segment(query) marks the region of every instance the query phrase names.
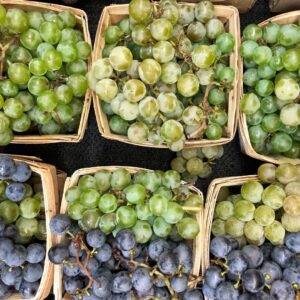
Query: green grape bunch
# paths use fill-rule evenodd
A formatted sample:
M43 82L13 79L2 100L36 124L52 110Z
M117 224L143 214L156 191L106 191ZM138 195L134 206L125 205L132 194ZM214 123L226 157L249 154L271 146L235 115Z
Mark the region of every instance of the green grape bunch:
M84 40L82 29L78 26L75 15L67 10L57 13L53 11L31 11L27 12L18 7L6 8L0 4L0 36L1 40L0 49L1 53L0 72L0 145L4 146L10 143L16 134L27 134L32 135L36 134L47 135L73 133L77 131L80 121L84 103L84 97L88 88L87 74L88 70L88 62L91 52L91 45Z
M183 180L190 183L195 184L198 178L204 179L210 177L212 174L212 166L215 160L220 159L224 153L224 149L222 145L218 146L212 146L200 148L186 148L176 153L177 155L171 162L171 168L181 174Z
M283 245L286 234L300 232L300 165L293 165L289 163L285 163L278 166L269 163L265 163L260 166L257 173L260 181L248 181L242 184L239 194L231 194L231 191L226 187L222 187L218 196L215 208L214 217L212 224L212 234L215 236L223 236L228 235L232 237L237 238L242 245L248 243L260 246L267 240L274 245Z
M77 221L80 228L86 232L93 229L98 228L106 234L116 234L120 229L130 228L134 233L139 243L145 243L149 241L153 235L163 238L170 238L175 240L188 239L193 239L199 234L199 225L195 216L203 206L203 199L201 194L195 194L187 187L181 183L180 176L176 171L170 170L165 172L159 171L140 171L132 175L127 169L119 168L114 171L102 170L90 175L85 175L80 178L77 185L70 187L65 194L65 198L68 204L67 212L70 218Z
M101 103L101 109L107 115L110 131L115 134L126 136L131 143L140 144L149 143L155 145L167 145L169 149L176 152L182 150L187 140L198 140L204 138L210 140L218 140L225 135L228 118L228 95L235 77L235 72L229 65L229 57L235 46L235 39L233 35L227 32L224 23L215 16L213 4L209 1L201 1L195 6L180 4L171 0L162 0L155 5L149 0L131 0L129 6L129 17L125 18L118 23L108 26L103 34L105 41L102 57L96 60L88 76L90 86L95 92Z
M246 121L248 128L249 136L252 146L256 152L265 155L282 155L289 158L295 159L300 158L300 109L299 98L300 88L299 84L300 66L300 51L298 47L300 39L299 20L297 24L286 24L282 25L272 22L268 23L265 27L261 28L255 24L251 24L246 27L243 32L243 41L240 48L240 53L244 60L244 66L245 70L243 75L244 91L240 104L241 111L246 114Z

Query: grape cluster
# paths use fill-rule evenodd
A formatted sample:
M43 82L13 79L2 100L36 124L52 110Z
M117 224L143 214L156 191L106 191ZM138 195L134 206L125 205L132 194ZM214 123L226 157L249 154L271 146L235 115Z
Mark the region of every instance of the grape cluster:
M216 237L211 241L210 248L210 253L215 257L211 260L211 264L206 271L204 276L203 293L208 299L236 300L273 299L284 300L292 300L296 299L296 294L300 288L300 258L297 256L300 252L300 232L296 233L289 233L285 238L284 245L277 246L267 243L259 247L254 245L241 246L237 240L233 238L223 237Z
M0 66L0 146L8 145L13 138L13 132L19 134L23 133L30 134L51 134L72 133L76 132L79 125L84 99L88 86L86 75L88 67L87 62L91 52L91 46L85 41L81 30L76 28L76 17L68 9L57 14L52 11L34 11L26 12L18 8L6 8L0 4L0 35L1 41L0 48L2 56Z
M213 161L218 159L222 157L224 153L224 149L223 146L208 146L210 147L196 148L186 148L176 153L178 155L171 162L171 168L177 172L181 173L183 180L193 184L195 184L198 178L207 178L211 176L212 172L212 165Z
M223 236L228 235L237 239L244 244L248 242L255 245L262 245L267 238L273 245L282 245L287 232L300 232L300 165L297 166L287 163L277 166L267 163L261 165L258 170L258 177L264 183L269 183L265 187L259 181L249 181L243 184L240 190L240 194L230 195L226 188L222 190L217 200L212 228L213 235L218 236Z
M160 238L156 238L146 244L138 243L135 233L130 229L122 229L114 235L106 234L99 229L93 229L87 232L81 232L76 223L72 223L67 215L56 215L50 222L51 231L55 234L61 236L68 232L71 237L69 244L60 244L51 248L48 253L50 261L56 264L63 264L63 286L66 293L72 296L73 300L108 299L113 300L130 299L178 299L191 300L202 300L203 296L199 290L190 288L189 284L197 283L198 278L192 275L193 257L190 245L186 242L176 242Z
M180 175L176 171L170 170L165 172L159 171L139 171L132 176L129 171L123 168L119 168L112 172L105 170L101 170L92 175L85 175L79 178L78 185L69 188L66 192L65 197L68 203L67 213L74 220L78 220L80 228L87 232L92 229L99 228L106 234L126 228L131 228L134 233L138 243L145 243L149 241L154 233L156 236L164 238L170 236L176 239L194 239L199 232L199 225L194 215L202 208L203 200L201 196L190 191L187 186L181 184Z
M246 119L251 143L255 151L262 154L267 155L281 154L290 158L300 158L300 112L299 95L300 89L299 85L300 57L300 51L297 46L300 41L300 29L299 24L286 24L282 25L271 22L262 29L255 24L251 24L246 27L243 32L243 42L240 49L241 56L244 58L244 66L246 69L243 76L244 87L245 93L241 100L241 109L246 115Z
M16 234L17 242L22 243L28 243L35 238L42 241L46 240L46 226L44 214L44 209L43 192L41 188L40 180L36 181L32 176L32 172L28 164L24 162L14 161L10 156L0 156L0 216L8 226L9 229Z
M120 135L127 135L130 142L141 144L148 142L155 145L166 144L173 151L180 151L184 146L186 140L206 138L210 140L218 140L223 136L227 123L227 99L235 73L233 69L229 67L229 57L235 45L234 36L226 31L224 24L214 14L214 5L209 1L200 1L198 5L194 7L189 5L179 4L174 0L162 0L155 5L148 0L132 0L129 5L129 17L124 19L115 25L108 26L105 32L105 46L101 58L95 61L89 76L90 87L95 91L101 102L102 109L109 119L109 125L111 132Z

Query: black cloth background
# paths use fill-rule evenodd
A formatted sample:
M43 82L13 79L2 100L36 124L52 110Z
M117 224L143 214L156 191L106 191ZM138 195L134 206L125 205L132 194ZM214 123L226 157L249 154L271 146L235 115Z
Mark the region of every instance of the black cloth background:
M170 169L170 162L176 154L166 149L155 149L139 147L102 138L97 127L93 106L91 106L87 129L83 140L79 143L66 143L35 145L29 145L13 144L0 148L0 152L15 154L31 155L41 157L45 162L53 164L58 168L65 171L70 175L76 170L80 168L96 166L123 165L165 170ZM224 155L213 167L213 175L209 179L203 180L198 180L197 185L205 194L210 181L214 178L251 174L255 173L260 162L253 159L241 153L239 143L238 133L234 140L229 144L225 145L225 151ZM104 6L114 3L128 3L130 0L117 0L113 1L105 0L79 0L75 7L85 10L89 19L89 25L92 41L94 41L97 26L101 12ZM272 16L269 10L267 0L258 0L254 7L248 13L240 15L242 28L250 23L258 23ZM45 2L63 4L59 0Z

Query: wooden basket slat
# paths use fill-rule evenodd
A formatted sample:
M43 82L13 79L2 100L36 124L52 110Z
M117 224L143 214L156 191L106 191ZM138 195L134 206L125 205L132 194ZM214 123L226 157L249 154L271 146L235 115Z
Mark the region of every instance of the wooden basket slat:
M215 5L215 14L222 19L227 21L229 32L235 36L236 40L236 45L234 51L230 57L230 65L236 72L235 78L232 89L229 94L228 101L228 113L227 136L220 139L212 141L207 139L186 141L185 146L188 148L227 144L232 140L235 134L237 126L239 93L241 89L242 82L240 69L241 70L239 57L240 33L239 15L237 9L231 6ZM128 4L123 5L113 5L105 7L102 12L98 26L94 46L94 50L93 59L95 60L101 57L102 52L105 45L103 34L106 28L110 25L120 21L128 15ZM103 111L98 97L95 92L92 92L93 98L93 103L97 120L98 128L102 136L106 138L140 146L156 148L166 148L166 144L158 145L154 145L148 142L141 144L132 143L126 136L118 135L111 132L108 123L107 117ZM190 6L194 6L197 4L189 3L185 3Z
M135 167L123 166L104 166L102 167L96 167L86 168L80 169L74 172L72 176L67 178L65 182L64 191L61 206L60 213L64 214L67 210L67 202L65 198L65 192L71 187L77 184L80 177L84 175L93 174L99 171L104 170L112 171L116 170L120 168L124 168L128 170L132 174L133 174L139 171L151 171L148 169ZM193 269L192 273L195 275L199 275L201 268L202 259L201 250L202 249L201 244L203 239L202 237L204 233L203 229L204 209L202 209L196 216L198 222L200 226L200 231L197 237L194 241L193 246L193 252L194 258ZM70 299L70 297L64 294L62 283L63 270L61 265L54 265L54 277L53 292L56 300L66 299ZM192 185L189 189L196 194L203 196L202 192ZM63 242L65 238L61 236L60 238L56 238L56 242L59 243Z
M26 134L22 135L14 135L14 139L10 143L19 144L37 144L60 143L64 142L73 143L79 142L83 137L87 126L87 122L90 108L91 104L91 93L89 89L86 93L83 104L83 109L77 133L71 134L37 135L30 135ZM86 13L82 10L67 6L60 5L51 3L46 3L30 1L16 0L1 0L1 4L8 8L19 7L26 11L30 11L35 10L41 11L50 10L58 13L67 10L71 11L75 15L77 22L77 26L82 29L83 33L84 39L87 42L91 45L91 41L88 24L88 19ZM92 54L88 61L88 70L90 70L92 63Z
M253 148L250 140L248 128L246 120L246 115L240 111L239 122L239 131L240 143L242 151L249 156L262 161L265 161L276 164L286 163L286 162L294 164L300 164L300 159L293 159L279 155L265 155L257 153ZM300 10L286 13L275 16L266 20L257 25L262 28L271 22L276 22L280 24L286 24L293 23L299 20L300 16ZM241 64L241 69L243 74L243 64ZM242 93L243 95L243 90Z
M44 199L45 211L45 216L47 233L46 248L46 254L51 247L54 243L54 236L51 234L49 226L50 219L54 216L56 212L56 208L55 203L58 198L57 187L57 176L55 167L38 161L36 157L13 155L8 155L17 161L25 161L30 167L33 173L38 175L40 178L42 183ZM50 262L47 255L46 255L44 263L44 268L42 277L40 282L40 286L35 297L29 299L31 300L42 300L46 298L49 294L53 283L53 266ZM21 298L19 294L16 293L6 299L13 300L20 300ZM9 154L1 154L1 156L7 155Z

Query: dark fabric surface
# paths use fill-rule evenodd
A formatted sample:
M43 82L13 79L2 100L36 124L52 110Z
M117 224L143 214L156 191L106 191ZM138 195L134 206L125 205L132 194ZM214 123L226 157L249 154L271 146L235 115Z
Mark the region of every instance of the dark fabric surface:
M154 149L134 146L114 141L107 140L101 137L97 127L93 107L91 107L88 124L88 127L83 140L78 144L66 143L39 145L18 145L12 144L4 148L0 148L0 152L4 152L14 154L33 155L42 158L45 162L53 164L58 168L65 171L70 175L76 170L80 168L95 166L123 165L166 170L170 168L169 163L176 154L166 149ZM213 176L206 180L198 180L197 186L205 193L210 181L214 178L243 175L250 174L254 174L260 162L248 157L241 153L239 143L238 134L230 144L225 145L225 151L224 155L213 167ZM89 24L92 40L94 40L98 22L103 7L112 3L128 3L130 0L117 0L113 1L105 0L80 0L75 6L86 11L89 18ZM248 13L240 15L242 28L249 23L258 23L272 16L269 10L268 5L266 0L259 0L256 4ZM58 0L53 1L44 1L52 3L62 3Z

